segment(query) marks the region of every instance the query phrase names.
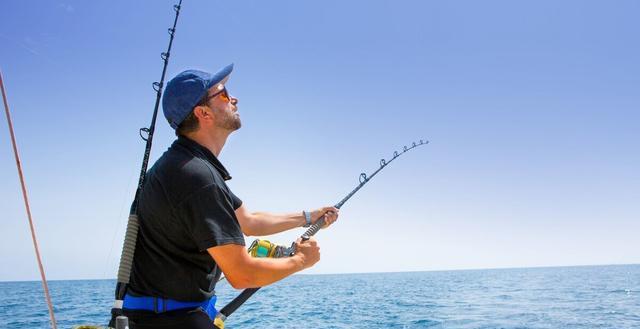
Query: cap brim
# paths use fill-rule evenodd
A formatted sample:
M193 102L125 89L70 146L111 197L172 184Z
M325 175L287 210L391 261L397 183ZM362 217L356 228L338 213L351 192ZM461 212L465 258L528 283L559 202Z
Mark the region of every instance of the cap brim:
M234 64L232 63L223 68L213 75L212 76L207 86L207 89L214 87L219 84L224 85L227 81L229 79L230 75L233 70Z

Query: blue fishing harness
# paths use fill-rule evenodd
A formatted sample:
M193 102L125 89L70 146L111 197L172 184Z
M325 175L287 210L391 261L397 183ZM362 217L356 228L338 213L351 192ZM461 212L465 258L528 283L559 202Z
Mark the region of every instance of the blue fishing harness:
M123 308L130 310L140 310L151 311L157 313L162 313L176 310L191 309L200 307L208 314L211 319L215 319L218 312L215 307L215 305L217 298L215 295L213 297L202 302L187 302L155 297L141 296L133 296L129 294L125 294Z

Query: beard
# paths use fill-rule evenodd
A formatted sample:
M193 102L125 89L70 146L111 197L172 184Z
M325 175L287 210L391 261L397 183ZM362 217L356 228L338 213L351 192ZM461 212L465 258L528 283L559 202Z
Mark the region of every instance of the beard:
M226 112L225 110L225 113L220 119L217 123L217 127L225 129L228 130L233 131L237 130L241 128L241 122L240 118L236 113L232 112Z

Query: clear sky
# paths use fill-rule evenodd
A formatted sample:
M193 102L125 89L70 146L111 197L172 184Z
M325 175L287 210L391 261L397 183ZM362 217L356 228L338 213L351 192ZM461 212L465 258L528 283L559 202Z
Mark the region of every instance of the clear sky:
M416 149L391 164L344 206L338 224L318 234L323 261L305 273L329 273L628 263L640 263L640 64L638 1L259 1L184 1L168 72L169 78L187 67L214 71L231 62L237 65L227 88L238 98L243 128L231 136L220 157L234 178L229 185L251 211L288 212L335 204L358 184L358 174L376 170L380 160L414 141L427 138L432 143ZM161 74L160 52L165 51L174 14L171 1L52 1L8 0L0 12L0 64L6 84L44 262L49 279L114 278L128 213L144 148L137 129L149 124L155 98L151 85ZM7 127L0 123L0 280L38 279L38 274ZM151 158L155 160L175 138L161 114ZM302 229L272 238L287 245Z

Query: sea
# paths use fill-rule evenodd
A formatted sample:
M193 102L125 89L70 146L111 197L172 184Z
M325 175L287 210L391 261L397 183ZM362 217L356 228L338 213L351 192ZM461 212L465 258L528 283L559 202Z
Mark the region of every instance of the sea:
M388 273L313 275L295 275L258 291L252 298L227 320L226 329L241 328L515 328L640 328L640 265L595 266L470 270ZM115 280L75 280L71 281L51 281L50 286L58 328L71 328L83 324L106 325L113 299ZM51 328L41 282L0 282L0 328ZM219 296L218 307L223 306L239 293L222 281L217 290Z

